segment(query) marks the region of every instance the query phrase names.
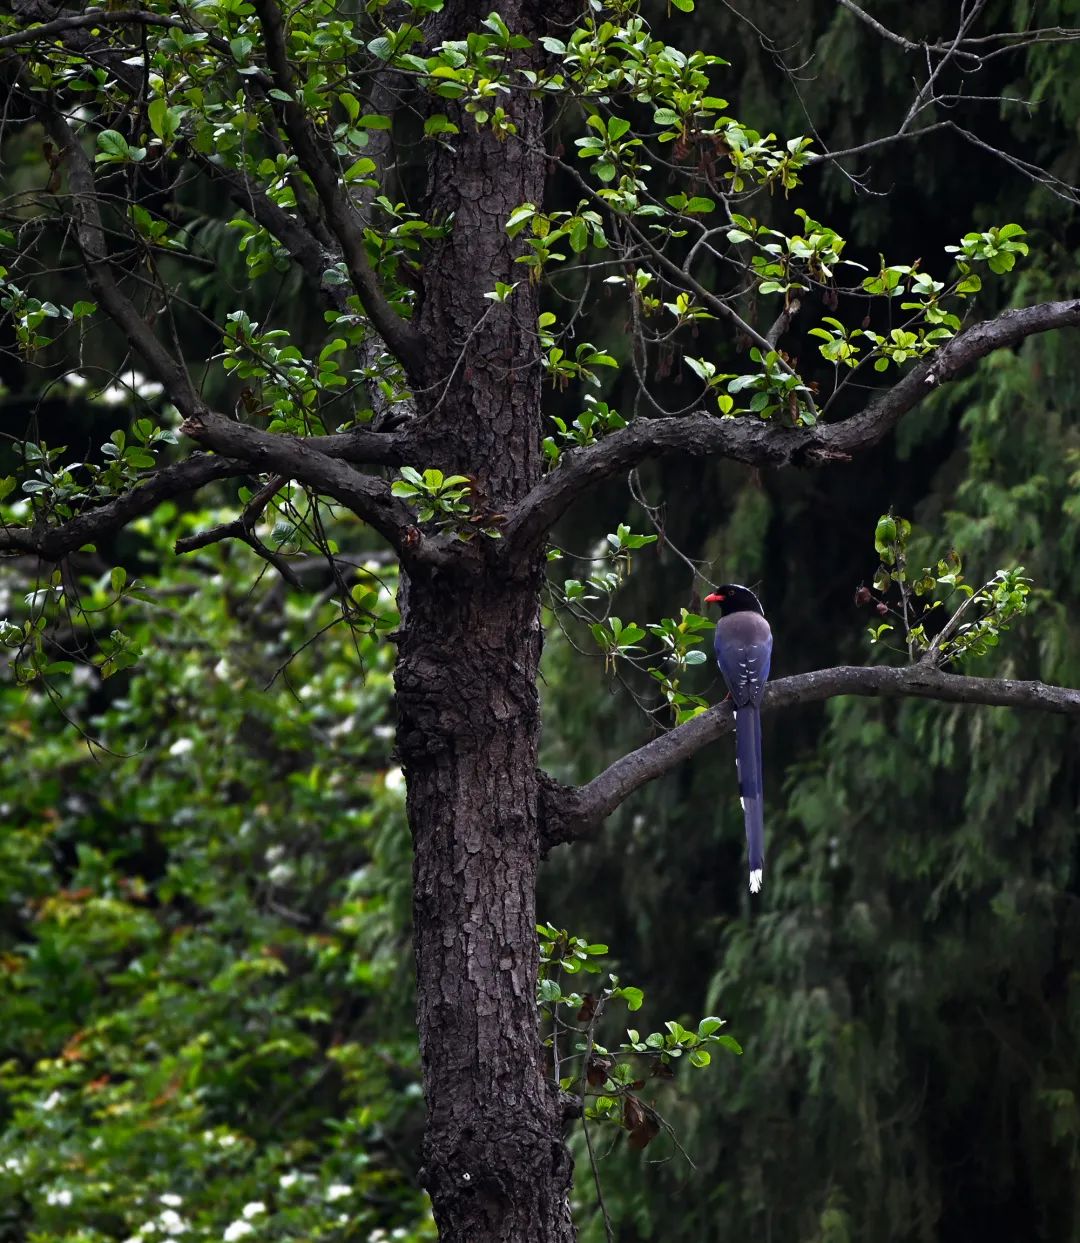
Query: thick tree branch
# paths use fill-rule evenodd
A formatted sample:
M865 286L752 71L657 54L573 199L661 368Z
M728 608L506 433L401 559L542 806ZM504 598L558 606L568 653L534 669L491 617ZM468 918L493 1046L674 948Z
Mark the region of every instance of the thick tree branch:
M1080 690L1034 682L952 675L922 663L905 667L837 667L788 677L768 684L762 710L773 711L845 695L924 698L946 702L1031 709L1080 717ZM545 822L542 844L543 849L578 838L600 824L635 790L659 777L733 729L735 715L728 700L622 757L587 784L576 788L562 786L548 778L545 787Z
M109 11L101 9L92 9L77 13L70 13L54 20L31 26L8 35L0 36L0 49L23 46L73 30L111 25L134 25L172 27L190 30L189 26L180 19L143 10L131 9L120 11Z
M154 471L134 489L55 526L0 527L0 556L32 554L53 562L86 545L111 535L167 499L189 494L216 480L270 473L295 479L341 502L385 536L395 551L417 566L466 568L475 558L465 545L443 536L423 536L415 526L409 509L391 497L386 484L354 470L347 462L400 464L405 437L400 433L375 433L363 429L310 439L267 433L207 411L185 422L182 430L216 453L196 456ZM244 518L181 542L178 551L189 551L230 534L243 534Z
M955 378L960 371L997 349L1013 347L1031 335L1058 328L1080 326L1080 298L1007 311L994 319L974 324L916 366L858 414L842 422L798 430L751 418L717 418L701 413L673 419L638 419L594 444L567 452L557 468L543 478L507 516L503 553L508 558L516 557L520 549L537 543L578 496L598 482L632 468L647 459L678 451L695 456L718 455L759 467L810 465L845 459L882 439L904 416L934 390Z
M211 412L204 412L184 422L180 430L203 446L225 456L244 460L260 473L277 474L311 486L345 505L380 532L395 546L412 519L406 507L390 496L389 487L382 481L363 474L344 462L330 457L316 447L318 441L277 433L269 433Z
M181 432L225 457L244 460L255 472L281 475L307 485L341 503L381 534L406 563L415 566L462 568L475 559L465 545L441 538L422 535L409 508L391 495L388 483L357 471L338 456L333 457L321 451L323 440L347 450L352 433L343 433L340 437L308 438L265 432L206 410L182 424ZM390 435L367 433L371 443L391 439Z
M310 178L325 212L328 224L340 244L350 278L366 312L388 348L414 377L420 374L424 353L421 339L411 325L396 314L387 301L368 260L361 221L349 200L338 174L324 155L315 132L302 106L295 101L296 83L287 48L282 14L275 0L254 0L264 37L267 59L276 86L290 96L290 102L282 104L281 114L284 126L302 168Z
M28 528L0 527L0 554L36 555L47 561L57 561L85 545L111 535L166 500L191 493L213 481L253 473L248 463L219 456L199 455L159 469L137 487L96 508L80 514L59 526L36 525Z

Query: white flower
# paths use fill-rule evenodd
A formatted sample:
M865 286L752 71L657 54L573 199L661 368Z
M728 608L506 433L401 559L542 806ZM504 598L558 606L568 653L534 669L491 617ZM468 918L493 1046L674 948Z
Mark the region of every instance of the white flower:
M326 1199L330 1201L335 1201L346 1197L352 1194L352 1189L347 1185L339 1183L333 1183L326 1190Z
M404 776L400 767L389 769L385 774L384 779L385 789L392 791L397 791L403 788L404 784Z
M243 1217L250 1220L256 1216L266 1213L266 1205L262 1202L257 1201L255 1202L250 1202L244 1206L242 1213Z
M279 1183L280 1187L284 1189L292 1188L300 1179L300 1174L294 1171L292 1171L281 1176Z
M182 1197L172 1193L164 1193L159 1198L161 1203L167 1206L174 1208L179 1207L182 1203Z
M54 1090L41 1104L41 1108L46 1111L52 1111L62 1101L62 1095L58 1090Z
M254 1233L254 1228L249 1222L241 1220L236 1220L229 1225L226 1229L223 1236L224 1243L234 1243L234 1241Z
M91 666L79 664L74 668L70 677L72 684L81 688L92 685L96 685L100 679L97 670Z
M56 1190L50 1190L46 1196L46 1202L51 1205L67 1206L71 1204L72 1198L72 1191L63 1188Z
M192 739L188 737L181 737L172 744L169 749L170 756L180 757L190 753L194 748L194 743Z
M190 1229L188 1224L173 1208L167 1208L159 1215L158 1224L165 1233L172 1235L180 1234ZM170 1197L175 1200L179 1197Z

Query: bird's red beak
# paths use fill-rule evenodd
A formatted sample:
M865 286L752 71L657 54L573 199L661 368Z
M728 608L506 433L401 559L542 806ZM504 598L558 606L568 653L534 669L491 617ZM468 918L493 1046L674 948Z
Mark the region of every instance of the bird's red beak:
M720 603L724 601L725 597L723 593L713 593L708 595L704 599L704 603Z

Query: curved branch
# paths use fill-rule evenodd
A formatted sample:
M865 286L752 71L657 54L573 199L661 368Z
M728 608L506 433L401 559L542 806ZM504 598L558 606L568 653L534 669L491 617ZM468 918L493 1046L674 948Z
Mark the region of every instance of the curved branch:
M410 510L391 496L388 484L363 474L341 460L329 456L318 449L319 438L308 439L279 433L269 433L211 412L203 412L187 420L179 430L203 446L227 457L242 459L256 472L275 474L306 484L342 503L384 536L399 551L406 531L413 523Z
M669 419L640 418L596 443L567 453L558 467L542 479L506 517L503 556L513 558L538 542L578 496L599 481L627 470L649 458L675 452L693 455L718 455L759 467L820 464L845 458L876 443L931 392L954 378L959 372L995 350L1015 346L1029 336L1061 327L1080 326L1080 298L1006 311L995 318L972 325L914 367L891 388L882 392L860 413L839 423L796 429L751 418L717 418L703 413Z
M1080 717L1080 690L1053 686L1036 681L1019 681L948 674L922 663L906 667L837 667L788 677L768 684L762 710L773 711L844 695L924 698L947 702L1032 709ZM726 701L619 759L591 781L578 788L562 787L548 777L545 786L543 849L574 840L600 824L636 789L664 774L733 728L734 714L730 701Z
M280 475L298 481L341 503L383 536L399 556L412 567L448 568L466 571L477 561L473 547L440 535L426 536L418 529L412 510L392 496L388 483L359 472L342 459L358 443L355 431L327 437L303 438L280 433L268 433L207 410L183 423L181 432L223 456L243 460L254 472ZM360 442L375 448L387 442L399 448L403 436L386 433L362 432ZM334 456L322 451L325 441L336 452Z
M193 492L213 481L253 473L249 463L218 456L198 455L178 463L160 468L137 487L96 508L80 514L60 525L51 528L39 525L26 528L0 527L0 554L36 555L47 561L56 561L87 544L112 534L168 499Z
M90 9L77 13L70 13L50 21L32 25L8 35L0 36L0 49L27 45L73 30L111 25L157 26L179 28L190 31L190 27L177 18L137 9L128 9L121 11L111 11L103 9Z
M340 244L350 278L367 314L388 348L414 377L420 373L424 355L421 338L409 322L398 316L387 301L368 259L362 224L350 202L337 173L325 156L303 107L295 101L297 83L289 60L282 14L275 0L254 0L265 43L267 59L276 87L290 96L290 101L281 106L282 121L302 169L310 178L325 212L328 224Z
M92 167L69 124L58 110L43 104L38 94L32 94L43 126L65 158L77 247L85 267L90 288L106 312L122 331L130 344L164 388L166 396L184 416L190 417L205 408L182 363L170 353L117 284L111 266Z
M35 555L54 562L87 544L112 534L168 499L191 493L215 480L271 473L298 480L341 502L383 535L398 554L415 566L467 569L476 559L471 547L446 536L421 534L408 508L390 496L388 485L353 469L347 462L400 464L408 438L402 433L377 433L362 429L320 437L304 438L263 432L206 410L188 420L180 430L216 453L200 454L152 472L137 487L55 526L0 527L0 555ZM203 545L190 536L177 551L190 551Z

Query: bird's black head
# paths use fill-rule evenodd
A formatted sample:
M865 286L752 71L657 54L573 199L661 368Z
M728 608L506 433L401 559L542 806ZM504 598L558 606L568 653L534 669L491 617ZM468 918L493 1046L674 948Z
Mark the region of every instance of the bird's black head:
M735 584L723 584L705 598L705 603L719 604L723 616L739 612L749 611L764 615L762 607L756 595L747 587Z

